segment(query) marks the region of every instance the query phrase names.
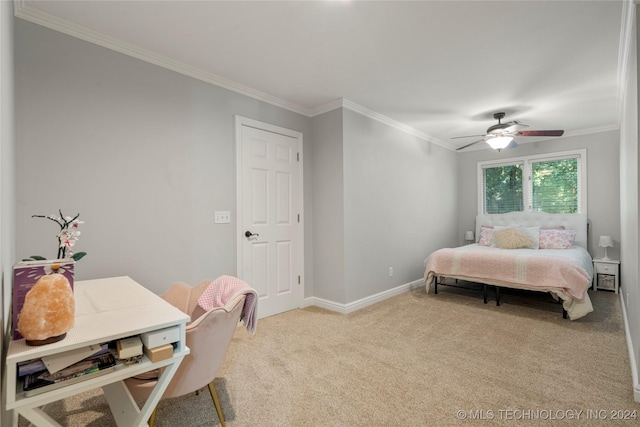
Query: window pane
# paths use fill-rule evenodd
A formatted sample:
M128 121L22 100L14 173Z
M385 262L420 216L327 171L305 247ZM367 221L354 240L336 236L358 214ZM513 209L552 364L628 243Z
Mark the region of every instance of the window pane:
M532 163L532 210L550 213L578 213L578 159L574 158L568 158L565 159L537 162Z
M493 167L484 168L485 208L485 213L492 214L523 210L523 189L522 174L523 168L522 164Z

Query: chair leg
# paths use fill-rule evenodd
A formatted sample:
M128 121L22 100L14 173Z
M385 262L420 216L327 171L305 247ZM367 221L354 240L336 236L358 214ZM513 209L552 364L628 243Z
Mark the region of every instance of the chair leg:
M218 397L216 392L212 381L208 385L209 390L218 416L222 427L226 427L224 418L221 407L219 402Z
M155 407L149 419L148 423L149 427L154 427L155 419L157 410L157 406Z

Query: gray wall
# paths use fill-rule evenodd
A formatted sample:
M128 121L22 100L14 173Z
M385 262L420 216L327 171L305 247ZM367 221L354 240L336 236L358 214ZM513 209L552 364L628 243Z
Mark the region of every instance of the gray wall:
M329 301L343 303L345 299L344 278L345 265L344 254L344 220L343 157L343 129L342 108L312 118L312 138L314 142L312 149L312 160L311 164L313 180L312 188L313 196L313 239L314 243L312 256L314 268L313 292L306 295L324 299ZM306 292L310 290L305 287Z
M14 259L14 217L15 203L14 180L14 146L15 142L14 127L14 105L13 11L11 2L0 2L0 269L0 316L2 320L0 352L0 394L6 397L5 360L9 336L12 275L12 266ZM10 417L5 411L5 399L0 399L0 425L10 425Z
M456 219L450 213L456 209L456 153L427 142L360 114L343 108L312 118L313 160L313 204L314 220L313 233L314 297L340 304L348 304L420 279L424 272L423 262L427 255L438 248L453 245L455 241ZM389 277L389 267L394 269L393 277Z
M600 235L612 235L615 247L608 250L609 257L619 259L621 239L620 224L620 195L618 191L620 184L619 166L620 158L619 131L612 131L574 137L566 137L534 143L524 143L513 149L507 149L500 152L489 149L462 152L458 157L458 239L461 244L465 230L474 230L475 218L477 211L477 162L482 161L573 150L583 148L587 150L587 184L588 218L590 223L589 234L589 252L596 258L604 255L603 249L597 246Z
M344 237L346 302L352 302L422 278L424 273L424 260L434 249L455 244L456 218L450 214L456 210L456 153L410 135L372 119L344 109ZM389 278L389 267L393 267L393 277Z
M194 284L203 279L236 273L236 211L234 114L303 132L305 149L310 147L310 119L305 117L18 19L15 26L17 121L17 257L35 254L51 257L56 255L56 224L43 219L31 219L32 214L53 214L60 207L65 214L80 213L84 223L77 249L88 252L88 256L76 264L77 279L129 275L156 293L163 293L175 280ZM311 216L311 168L305 171L305 212ZM233 224L213 224L215 210L231 210ZM313 243L308 236L304 241L308 250ZM305 152L306 161L311 163L310 150ZM311 220L304 223L310 236ZM305 270L314 272L308 259Z
M638 125L638 107L639 93L638 76L639 44L638 20L640 15L636 15L634 34L630 48L623 110L621 126L621 136L620 163L621 231L623 238L621 244L621 292L627 313L631 352L636 359L631 361L635 374L635 400L640 402L640 384L638 380L638 371L640 371L640 291L639 287L640 269L639 257L640 235L640 218L638 206L638 201L640 194L640 187L638 170L640 166L640 154L638 148L640 137Z
M237 114L304 133L305 233L305 297L313 296L342 304L421 278L425 255L439 246L454 244L456 222L446 213L455 209L455 154L353 112L337 109L311 119L146 63L24 21L16 20L17 160L17 258L35 254L52 257L56 250L56 225L48 220L30 218L34 214L53 214L59 207L66 214L80 213L85 222L77 248L89 254L75 266L78 280L127 274L158 294L176 280L194 283L206 277L236 273L236 225L214 225L213 211L228 210L235 216L235 146L233 117ZM372 265L384 265L383 271L369 271ZM394 267L394 278L388 279L388 267Z

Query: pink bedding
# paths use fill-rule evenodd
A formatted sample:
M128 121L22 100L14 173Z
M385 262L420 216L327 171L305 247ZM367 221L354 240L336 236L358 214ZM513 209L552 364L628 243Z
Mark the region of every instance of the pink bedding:
M575 305L579 305L588 312L593 310L586 290L591 286L592 274L591 259L587 251L580 247L564 250L540 250L518 249L512 250L481 246L473 244L457 248L446 248L435 251L425 261L425 278L428 291L436 276L443 276L506 287L551 292L563 299L565 307L573 320L571 311Z

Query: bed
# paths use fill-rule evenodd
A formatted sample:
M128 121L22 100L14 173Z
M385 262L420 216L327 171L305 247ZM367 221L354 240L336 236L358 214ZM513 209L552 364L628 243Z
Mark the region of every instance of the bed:
M486 304L488 285L496 288L496 304L500 304L500 288L511 288L550 293L557 300L562 303L563 313L574 321L594 311L587 290L591 286L593 274L592 259L587 250L587 217L582 214L550 214L539 212L511 212L504 214L485 214L476 216L476 243L454 248L445 248L434 251L425 261L425 283L428 294L433 286L435 294L443 278L447 278L482 284Z

